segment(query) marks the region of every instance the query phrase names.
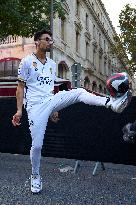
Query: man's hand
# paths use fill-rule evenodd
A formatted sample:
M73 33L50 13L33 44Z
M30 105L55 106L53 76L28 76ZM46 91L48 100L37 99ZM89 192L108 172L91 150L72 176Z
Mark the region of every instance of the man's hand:
M55 123L57 123L59 120L59 113L58 112L54 112L50 117L51 121Z
M13 116L12 123L14 126L19 126L21 124L20 121L20 120L22 116L22 112L21 111L17 111L17 113Z

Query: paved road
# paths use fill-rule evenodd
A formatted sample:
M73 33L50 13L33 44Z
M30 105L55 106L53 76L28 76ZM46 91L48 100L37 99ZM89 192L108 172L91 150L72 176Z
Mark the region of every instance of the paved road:
M67 167L67 166L74 167L75 163L75 160L71 160L50 158L42 158L42 167L41 171L43 179L43 191L38 195L34 195L30 193L29 176L31 172L31 168L29 158L29 156L6 154L0 153L0 205L136 205L136 166L118 165L107 163L104 164L106 169L105 171L101 171L99 166L95 176L91 176L94 168L95 162L89 162L81 161L80 166L76 174L72 173L71 171L65 172L60 172L60 169Z

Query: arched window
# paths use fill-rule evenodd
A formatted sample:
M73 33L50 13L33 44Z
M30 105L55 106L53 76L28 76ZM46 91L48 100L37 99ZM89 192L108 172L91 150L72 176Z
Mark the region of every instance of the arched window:
M102 87L101 83L100 85L99 83L99 93L102 93L103 92Z
M96 81L93 81L92 86L92 91L93 91L97 92L97 86Z
M90 87L90 81L88 76L86 76L84 80L84 87L85 89L89 89Z
M65 79L67 79L68 66L67 65L65 61L61 61L58 65L58 77Z
M79 0L76 0L76 15L79 16L80 14L80 4Z

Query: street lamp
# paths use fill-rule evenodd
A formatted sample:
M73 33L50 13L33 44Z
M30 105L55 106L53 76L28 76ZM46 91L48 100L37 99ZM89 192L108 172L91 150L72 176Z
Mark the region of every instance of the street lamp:
M51 0L51 4L50 7L51 5L51 9L50 12L51 10L50 21L50 30L52 34L52 39L53 37L53 0ZM53 59L53 46L52 44L50 51L50 58Z

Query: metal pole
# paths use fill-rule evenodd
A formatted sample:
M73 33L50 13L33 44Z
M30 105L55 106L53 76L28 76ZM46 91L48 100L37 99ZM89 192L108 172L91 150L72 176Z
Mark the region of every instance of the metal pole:
M51 9L50 22L50 30L52 33L52 39L53 37L53 0L51 0ZM52 44L50 51L50 58L53 59L53 46Z

